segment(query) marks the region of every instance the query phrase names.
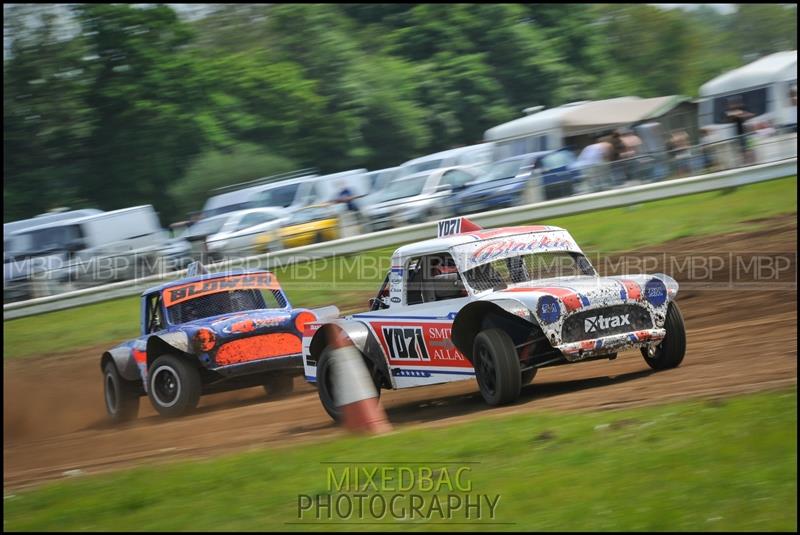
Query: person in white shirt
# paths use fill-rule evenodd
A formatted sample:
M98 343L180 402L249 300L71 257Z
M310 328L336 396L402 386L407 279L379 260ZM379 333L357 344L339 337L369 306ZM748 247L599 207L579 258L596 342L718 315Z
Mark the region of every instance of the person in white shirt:
M610 187L608 162L609 162L612 149L611 143L604 137L597 137L596 142L585 147L577 158L576 165L580 168L584 178L584 183L587 190L591 192L601 191Z

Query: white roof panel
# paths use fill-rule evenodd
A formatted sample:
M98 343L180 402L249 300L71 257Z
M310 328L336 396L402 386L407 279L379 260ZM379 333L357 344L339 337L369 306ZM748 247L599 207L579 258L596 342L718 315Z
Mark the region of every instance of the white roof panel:
M774 53L756 61L734 70L725 73L709 81L701 86L699 93L700 97L707 97L738 92L745 90L775 83L789 81L797 79L797 50Z
M590 101L566 105L546 110L493 127L485 132L484 139L488 141L496 141L530 135L560 128L564 130L564 135L572 135L630 124L652 117L654 113L665 107L672 102L676 105L684 101L685 97L672 95L644 99L634 96L629 96L596 101Z

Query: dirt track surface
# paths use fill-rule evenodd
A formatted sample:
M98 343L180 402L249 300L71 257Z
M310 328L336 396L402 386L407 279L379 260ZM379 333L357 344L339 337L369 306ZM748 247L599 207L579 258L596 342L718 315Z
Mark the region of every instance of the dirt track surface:
M771 219L769 230L712 237L680 239L647 251L666 253L668 261L686 259L694 251L715 252L730 262L715 275L716 285L689 283L681 272L674 275L683 283L678 299L687 327L687 355L680 368L654 374L636 351L622 352L615 361L596 361L541 370L532 384L524 388L519 402L509 407L489 409L483 403L474 380L417 389L384 392L382 399L391 421L398 427L413 425L445 425L476 417L539 410L605 409L702 397L711 397L785 387L797 383L796 215ZM146 398L142 399L139 420L118 428L106 424L98 359L103 347L39 359L31 358L4 362L4 488L14 488L65 477L72 470L92 473L179 458L202 458L229 452L315 439L341 434L320 406L315 389L297 377L294 395L282 400L266 402L261 388L204 397L197 412L183 419L167 420L157 417ZM759 252L782 253L793 260L781 279L782 286L764 282L748 289L724 288L724 281L735 267L726 253L755 253Z

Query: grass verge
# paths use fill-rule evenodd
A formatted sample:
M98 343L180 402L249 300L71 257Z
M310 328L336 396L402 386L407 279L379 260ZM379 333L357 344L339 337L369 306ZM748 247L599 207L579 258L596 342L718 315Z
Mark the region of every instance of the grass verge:
M627 207L604 210L536 222L556 225L568 229L585 251L608 253L655 245L679 237L708 235L756 228L751 224L744 225L744 221L797 212L797 180L795 176L747 186L655 201ZM4 322L4 358L15 358L69 351L105 343L110 344L138 335L138 297L130 297ZM356 257L340 257L284 267L275 271L294 305L311 307L335 304L341 308L366 307L366 300L374 295L389 268L390 256L396 246L364 252Z
M705 530L794 531L797 527L797 393L793 389L717 400L688 402L653 407L589 413L533 413L485 418L449 427L406 430L375 438L344 437L301 448L291 447L232 455L202 462L185 462L70 480L4 497L5 530L403 530L575 530L598 531ZM379 492L370 487L364 494L370 497L380 494L387 503L397 494L394 513L388 511L380 526L372 514L328 518L323 508L320 520L311 511L298 514L299 495L324 497L356 496L358 492L338 492L326 474L330 467L337 482L354 462L367 469L393 465L396 471L373 478ZM464 510L430 511L435 496L444 501L447 494L474 497L482 495L497 501L492 519L486 506L468 519ZM402 466L418 474L422 465L433 470L433 480L440 483L444 466L452 477L461 467L470 469L436 491L427 492L422 479L403 479L411 491L396 491L399 482L385 477L399 474ZM425 505L411 513L410 494L418 494Z

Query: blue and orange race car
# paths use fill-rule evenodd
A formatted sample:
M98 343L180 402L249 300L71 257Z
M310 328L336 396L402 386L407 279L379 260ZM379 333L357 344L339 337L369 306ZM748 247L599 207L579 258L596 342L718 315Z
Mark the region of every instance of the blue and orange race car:
M106 409L112 420L120 423L137 417L140 397L147 395L155 409L163 416L179 416L196 407L201 395L263 385L270 397L291 393L294 376L303 374L301 340L305 325L331 313L336 314L335 308L313 310L292 308L274 275L266 270L196 275L146 290L141 299L141 333L138 338L123 343L103 353L100 364L103 374ZM193 264L190 273L203 269Z

